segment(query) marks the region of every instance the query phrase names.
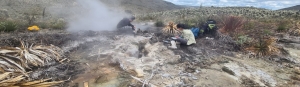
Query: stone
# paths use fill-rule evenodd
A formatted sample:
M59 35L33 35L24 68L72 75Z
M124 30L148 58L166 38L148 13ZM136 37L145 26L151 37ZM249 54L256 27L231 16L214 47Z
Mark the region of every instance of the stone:
M140 77L144 77L144 73L142 69L135 69L135 71L137 75L135 76Z
M179 62L179 60L181 57L177 55L174 55L176 56L167 60L166 59L166 63L171 64L178 64Z
M276 80L273 79L272 76L271 76L267 73L261 70L257 69L254 67L249 66L249 65L238 63L228 63L223 66L225 67L222 67L222 70L228 73L233 74L235 74L233 75L239 78L241 78L245 77L250 79L248 80L254 81L254 82L259 84L261 86L268 85L272 87L275 87L277 83Z
M300 75L291 75L290 79L291 77L291 79L300 81Z
M227 67L225 66L223 66L222 69L223 71L231 75L235 75L235 73Z
M299 75L300 75L300 70L299 69L295 69L294 72Z

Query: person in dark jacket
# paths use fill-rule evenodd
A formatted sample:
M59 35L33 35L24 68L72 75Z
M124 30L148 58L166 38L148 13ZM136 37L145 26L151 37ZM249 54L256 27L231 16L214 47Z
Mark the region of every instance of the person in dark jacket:
M131 23L134 19L135 21L135 17L133 16L129 18L124 18L118 23L117 28L118 29L122 28L126 26L131 26L133 31L134 29L135 31L135 26L132 24Z

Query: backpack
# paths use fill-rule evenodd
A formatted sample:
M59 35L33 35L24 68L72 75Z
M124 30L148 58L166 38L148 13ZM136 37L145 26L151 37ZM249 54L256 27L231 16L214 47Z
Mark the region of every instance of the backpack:
M194 34L195 38L197 38L200 31L200 29L195 27L194 27L192 28L191 29L192 33Z
M209 32L216 31L218 29L216 25L216 21L214 20L208 20L201 26L201 30L203 30L202 34L203 33L207 33Z
M206 24L205 22L206 26L205 24L206 28L207 29L210 31L211 30L216 30L217 29L216 22L215 20L207 20Z

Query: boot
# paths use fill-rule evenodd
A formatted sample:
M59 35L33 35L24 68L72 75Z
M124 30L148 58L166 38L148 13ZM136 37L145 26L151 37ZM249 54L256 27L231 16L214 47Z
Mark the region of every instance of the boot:
M168 47L172 49L177 49L176 43L173 39L171 42L171 46Z

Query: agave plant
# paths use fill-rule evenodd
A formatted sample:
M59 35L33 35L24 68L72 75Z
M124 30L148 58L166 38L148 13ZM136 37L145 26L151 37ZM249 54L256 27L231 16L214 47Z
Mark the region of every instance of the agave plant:
M50 87L61 83L65 81L54 81L50 82L48 81L52 79L46 79L40 80L28 81L24 78L27 78L23 76L25 75L13 76L11 76L12 72L8 72L0 74L0 86L3 87Z
M163 33L167 35L177 35L181 33L178 29L177 30L176 24L172 23L174 22L169 22L167 26L165 26L162 30Z
M258 40L259 41L253 43L252 46L251 46L245 49L253 52L258 56L265 56L274 54L278 54L280 51L280 49L273 44L278 40L276 38L272 37L268 37L266 38L262 38Z
M67 59L63 59L63 53L61 49L60 48L53 45L47 46L40 45L32 46L34 45L29 46L27 45L23 42L21 42L22 46L20 47L0 47L0 73L3 72L21 72L23 73L27 71L24 69L31 69L30 66L34 66L36 67L43 66L53 60L58 61L66 60Z

